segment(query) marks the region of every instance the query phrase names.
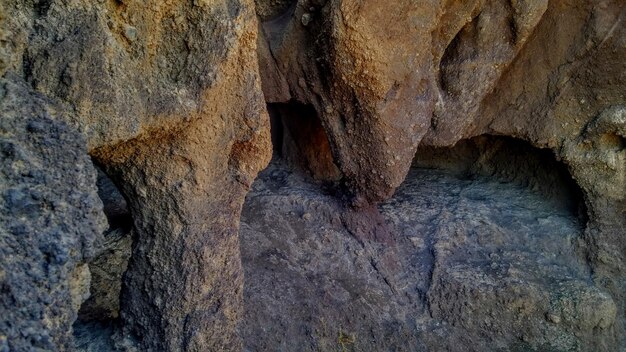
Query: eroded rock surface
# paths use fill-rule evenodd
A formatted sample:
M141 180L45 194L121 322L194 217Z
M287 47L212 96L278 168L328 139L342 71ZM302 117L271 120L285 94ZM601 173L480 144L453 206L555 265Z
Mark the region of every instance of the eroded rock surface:
M259 52L265 97L271 103L299 102L313 106L326 131L335 160L352 195L353 204L368 209L370 203L388 199L405 177L418 146L451 146L463 139L485 134L507 135L523 139L538 147L550 149L567 164L570 173L583 191L589 220L582 235L581 249L589 259L594 283L610 292L619 308L624 305L624 232L626 217L625 149L620 116L623 109L626 65L624 39L626 4L619 1L585 1L574 3L566 1L399 1L392 6L380 1L303 1L296 1L279 16L263 19ZM617 330L623 331L624 309L618 308Z
M125 338L136 339L141 350L185 350L238 349L241 344L235 329L241 315L242 272L240 266L237 231L240 208L247 190L257 173L268 162L270 154L269 123L260 86L256 56L256 18L252 1L122 1L2 1L0 73L15 76L27 82L26 94L42 94L55 103L60 111L57 120L86 141L87 148L79 149L67 144L67 151L87 158L87 151L118 184L129 201L136 241L122 288L121 311ZM61 349L72 345L67 341L75 315L70 308L60 322L59 343L50 345ZM34 292L50 293L58 290L58 283L50 282L49 287L29 286Z
M482 138L464 142L456 148L436 151L420 150L427 163L418 159L403 184L392 198L378 207L384 219L377 230L389 234L384 240L359 236L346 220L350 211L334 199L330 190L289 169L279 159L262 173L249 194L243 210L241 230L242 256L247 279L244 291L246 312L242 328L247 350L324 350L469 351L502 350L611 351L616 349L620 340L617 305L607 290L592 283L589 263L579 248L585 223L579 212L580 194L548 151L527 152L529 147L519 141Z
M282 346L353 347L389 349L410 343L430 349L452 349L472 341L479 348L624 349L626 186L626 74L626 4L620 0L476 0L384 1L372 0L224 0L165 1L5 0L0 2L1 137L8 141L0 187L5 190L0 241L4 244L0 279L3 313L0 320L0 349L72 349L71 326L89 288L90 266L94 269L93 295L80 313L85 320L114 319L119 313L121 328L110 342L146 350L239 350L243 345L237 326L242 323L247 347L275 346L267 334L252 344L249 337L261 334L245 320L243 300L245 281L240 259L238 230L241 206L252 182L270 159L270 123L277 153L286 160L285 168L300 169L322 183L328 194L298 193L310 187L289 180L283 204L265 205L264 191L250 195L252 214L273 214L303 202L305 222L333 225L336 245L366 252L365 256L338 250L326 254L346 265L345 270L319 256L320 233L287 216L284 225L298 238L313 237L312 249L299 250L300 242L289 240L285 246L316 263L273 278L294 279L293 287L337 285L319 278L329 267L357 285L335 296L318 295L278 297L323 308L317 316L340 319L373 304L383 318L336 325L319 340L285 339L296 335L293 324L275 330ZM466 174L503 177L508 182L539 178L547 169L489 141L461 142L482 135L511 136L554 154L566 166L560 169L580 192L573 199L552 179L522 185L569 206L544 219L546 204L486 182L464 180ZM128 204L132 232L105 231L89 156L115 181ZM410 171L415 159L422 166L433 164L440 153L451 167L439 177L457 185L437 185L428 204L418 193L408 197L407 209L397 202L404 193L435 181L432 174ZM568 249L550 263L542 234L548 228L550 239ZM79 335L100 323L110 336L119 322L86 322ZM511 215L529 226L518 229L498 221ZM426 218L420 211L446 208L458 211ZM416 237L403 228L424 226L437 223ZM255 242L274 234L272 228L255 230ZM419 285L422 293L401 295L405 285ZM260 308L248 318L262 325L265 311ZM420 266L408 260L412 247L418 248ZM42 206L45 193L63 206ZM380 298L352 301L369 290ZM524 211L514 207L515 200L534 205ZM437 345L438 335L450 339L449 345ZM416 317L427 317L429 322L405 323ZM297 331L309 335L317 322ZM471 231L498 234L484 239ZM283 313L304 317L300 311L286 309ZM350 306L329 313L339 302ZM466 163L479 154L485 162ZM458 150L440 149L458 144L466 146ZM515 169L500 168L507 163L522 165ZM251 276L248 283L254 287L261 279ZM532 178L522 171L528 168L537 172ZM481 192L494 197L475 200ZM63 259L56 264L57 246ZM262 216L253 224L264 227ZM275 303L278 296L262 296ZM52 176L39 175L47 168Z
M59 112L52 102L41 95L32 92L26 84L15 77L10 77L15 80L0 78L0 162L1 166L0 200L0 351L20 351L69 349L73 346L71 328L81 304L89 294L90 273L86 263L94 254L94 243L107 226L102 211L102 205L95 188L96 172L86 152L85 139L58 117Z

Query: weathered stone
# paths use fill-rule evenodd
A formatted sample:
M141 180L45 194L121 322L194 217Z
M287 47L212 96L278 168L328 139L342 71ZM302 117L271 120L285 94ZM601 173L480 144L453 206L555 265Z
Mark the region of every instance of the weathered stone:
M288 168L286 161L276 160L256 181L244 207L241 230L242 252L246 281L244 290L246 313L242 328L247 350L296 349L306 351L341 349L368 350L431 350L435 351L502 350L613 351L619 346L617 304L606 289L593 283L585 254L576 249L586 222L580 210L582 193L571 179L566 167L557 162L551 151L534 148L519 140L484 136L459 142L454 148L421 147L406 180L394 196L379 206L381 221L363 211L355 212L325 192L324 187Z
M236 349L240 345L236 330L241 308L242 276L238 253L237 230L240 208L247 188L270 157L269 125L260 87L256 57L256 19L251 1L232 0L224 2L204 1L199 2L123 1L32 2L4 1L0 30L2 37L2 73L23 77L35 90L53 100L63 114L58 118L85 136L89 153L116 179L130 203L138 245L134 247L122 294L122 317L125 332L141 341L139 348L146 350L181 350ZM10 198L15 204L10 211L31 214L34 206L26 194L14 193ZM57 282L50 282L50 287L33 290L42 293L57 290ZM70 326L76 315L69 314L63 321L64 326ZM60 336L64 345L70 331L68 327Z
M260 61L267 72L262 72L264 93L269 102L295 101L313 106L326 130L335 161L351 191L354 205L364 205L388 198L404 178L418 146L450 146L463 139L485 134L507 135L523 139L538 147L549 148L568 165L569 171L584 193L589 221L581 238L580 251L587 253L596 284L608 290L619 307L624 305L624 242L626 186L624 168L624 139L620 119L606 117L619 112L624 103L625 72L624 19L625 4L610 0L573 3L565 1L466 1L426 2L402 1L390 6L383 1L326 1L316 14L320 19L303 28L299 22L308 9L307 2L301 1L291 10L262 24L264 44L260 44ZM614 321L618 331L624 331L622 315Z
M1 283L0 349L71 349L70 328L92 275L93 297L83 306L86 319L109 319L121 314L124 340L116 343L145 350L239 350L242 344L236 328L242 317L243 274L239 258L238 228L241 204L258 171L268 162L271 148L266 102L271 113L276 151L290 168L303 170L324 185L323 205L288 210L299 221L314 227L321 212L336 210L329 223L350 238L334 238L336 244L356 248L375 242L378 251L354 267L370 265L382 279L374 287L395 290L393 278L401 264L393 255L398 242L382 213L392 217L397 213L375 205L390 198L414 164L450 167L453 175L497 176L530 188L568 205L584 225L568 250L576 264L560 257L576 275L561 286L554 284L568 270L536 266L529 258L547 253L544 247L518 243L529 254L520 260L496 253L517 237L471 223L472 214L441 212L433 236L412 236L401 245L416 247L434 265L410 269L419 279L430 276L431 286L421 286L415 302L431 306L420 322L431 334L416 334L407 339L419 348L452 349L462 347L519 349L623 349L625 324L626 132L624 116L626 78L625 3L619 0L578 1L482 0L458 1L297 0L93 1L3 0L0 4L0 60L2 125L3 189ZM93 170L88 154L117 182L132 214L132 255L129 235L94 241L102 232L103 216L94 192ZM401 337L386 345L359 339L357 333L335 325L331 344L319 348L393 349L401 345ZM480 135L512 136L544 149L539 159L518 154L518 149ZM351 305L362 291L330 285L330 303ZM537 160L552 153L568 167L559 169L559 178L541 178L548 173ZM396 317L402 306L376 299L381 317ZM483 265L461 265L454 260L479 260L486 247L496 255ZM499 277L504 262L525 270ZM396 324L373 326L382 339ZM103 195L110 225L116 228L117 219ZM484 230L473 244L465 228ZM297 225L293 236L318 235ZM361 275L356 269L346 271L345 283ZM329 302L313 294L309 303ZM448 345L438 345L439 335L448 337ZM321 264L314 267L313 276L325 270ZM569 193L570 182L582 195ZM285 259L273 254L270 264ZM458 204L440 195L450 206Z
M86 143L81 135L63 122L63 116L58 116L57 107L51 101L33 91L15 75L0 79L0 161L1 165L0 185L0 350L7 351L48 350L71 349L73 345L71 325L81 304L89 294L89 271L85 262L94 255L94 243L105 228L106 221L102 213L102 204L96 193L94 168L86 152Z

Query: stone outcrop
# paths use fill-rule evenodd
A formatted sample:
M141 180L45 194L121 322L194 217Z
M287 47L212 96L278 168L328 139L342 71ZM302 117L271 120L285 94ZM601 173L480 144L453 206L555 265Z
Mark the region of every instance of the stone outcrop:
M57 119L85 137L87 148L79 149L67 144L66 151L87 158L87 151L118 184L128 199L134 222L135 244L123 286L121 314L128 337L136 337L142 350L176 350L237 349L240 344L235 328L240 317L243 279L240 266L237 232L239 213L247 189L258 172L268 162L271 151L268 120L260 87L256 57L256 18L252 4L247 1L140 2L136 1L3 1L1 73L27 83L29 90L45 96L56 103L62 113ZM75 310L67 309L67 317L59 317L63 332L49 330L50 335L59 335L58 349L67 345ZM23 289L45 292L58 290L67 280L45 288L25 285ZM19 348L25 338L12 336L2 338L10 348ZM25 95L21 104L28 110L31 101ZM69 271L78 264L76 260L66 263ZM48 320L46 315L21 320ZM3 112L10 102L3 98ZM85 252L77 250L76 257Z
M523 139L536 146L550 149L567 164L572 176L584 192L589 218L581 247L591 262L595 283L609 291L623 306L624 234L626 185L624 181L626 160L621 116L624 104L626 53L623 43L626 14L625 5L618 1L586 1L574 4L564 1L454 1L428 2L400 1L390 5L379 1L302 1L263 23L259 49L265 97L270 102L298 101L313 105L326 130L336 162L352 192L355 206L386 199L403 180L418 146L450 146L462 139L485 134L506 135ZM622 318L615 323L623 329Z
M89 270L86 263L94 254L94 242L104 232L106 221L102 213L102 205L95 188L96 172L88 156L84 138L79 133L63 122L63 111L42 95L33 92L24 84L8 78L0 79L0 133L1 163L0 203L0 351L13 351L70 349L72 345L71 327L81 303L89 294Z
M397 1L392 3L375 0L215 0L171 1L3 0L0 4L0 135L3 145L0 281L0 350L72 349L71 327L89 286L89 264L94 268L97 288L108 273L100 268L110 262L129 266L113 291L95 289L84 310L113 317L118 310L114 292L121 288L119 307L123 337L142 350L239 350L243 344L237 328L242 319L244 278L239 253L238 227L243 200L259 171L269 163L273 143L291 168L301 168L328 187L335 200L349 206L338 219L361 244L371 241L394 245L394 233L383 228L384 219L375 204L388 200L405 179L417 154L436 147L448 147L480 135L508 135L553 152L580 188L586 209L584 229L575 244L575 254L589 266L593 290L571 288L603 312L594 326L602 326L609 347L624 346L625 269L626 187L626 44L626 4L619 0L580 1L546 0ZM96 179L90 156L113 180L127 201L132 220L132 239L122 236L119 243L107 240L101 203L96 196ZM468 286L461 280L439 282L429 300ZM455 299L475 300L469 295L443 302L431 314L443 319L458 307ZM441 256L437 273L447 276L447 260ZM461 315L458 323L472 331L472 320ZM573 327L587 334L590 327L567 321ZM615 304L615 319L603 319L611 313ZM118 278L124 268L111 270Z

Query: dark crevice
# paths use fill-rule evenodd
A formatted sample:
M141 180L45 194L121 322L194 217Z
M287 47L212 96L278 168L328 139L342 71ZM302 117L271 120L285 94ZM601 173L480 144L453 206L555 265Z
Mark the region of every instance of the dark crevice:
M518 42L518 32L517 23L513 15L512 15L508 18L508 22L510 33L510 41L513 46L515 46Z
M31 87L36 88L32 78L33 78L34 62L34 61L29 54L27 50L23 55L22 64L22 68L23 76L25 81L30 84Z
M572 178L566 165L557 161L552 150L536 148L524 141L515 138L485 135L458 142L453 148L420 147L414 161L414 166L424 168L444 169L467 179L474 179L482 177L488 177L529 189L542 195L546 201L552 204L556 209L568 211L579 219L582 225L586 224L587 218L583 192Z
M509 30L509 40L512 46L514 46L518 43L519 37L518 39L520 27L518 29L518 24L515 17L515 9L514 5L511 0L505 2L506 9L508 14L507 19L507 26Z
M119 189L100 167L96 167L98 174L97 184L98 194L103 203L103 209L109 223L109 227L105 234L105 236L115 231L120 231L126 233L130 232L133 224L132 216L128 206L128 203Z
M78 345L93 346L100 344L104 346L110 345L109 339L113 330L119 328L120 296L123 275L126 270L131 255L133 218L127 200L115 183L102 169L96 165L98 194L103 204L103 210L109 225L97 247L96 254L92 260L88 263L91 275L90 297L82 304L78 314L78 318L74 325L75 336Z
M278 104L268 104L267 107L268 113L270 117L271 135L274 156L282 157L282 149L284 134L284 128L282 120L278 106Z
M328 138L313 106L295 102L267 104L271 122L271 132L274 151L274 155L281 158L292 167L306 172L311 175L314 179L322 181L337 181L342 177L334 161Z
M39 1L35 1L34 5L35 15L38 17L42 17L46 16L53 2L53 0L37 0Z

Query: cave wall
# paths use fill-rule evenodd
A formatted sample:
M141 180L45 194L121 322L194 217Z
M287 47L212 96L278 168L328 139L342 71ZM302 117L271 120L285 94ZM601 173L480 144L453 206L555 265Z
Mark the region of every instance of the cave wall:
M90 154L115 181L128 199L134 222L134 246L123 286L121 315L126 336L137 339L141 350L182 350L239 349L240 342L235 329L240 316L242 283L237 234L241 203L249 185L271 156L268 119L259 79L256 52L256 19L252 2L246 1L9 1L0 2L0 72L7 83L24 87L20 108L28 112L36 108L32 95L44 95L58 112L53 120L67 126L77 141L63 144L64 152L87 161ZM83 297L71 306L67 287L71 278L67 274L53 281L43 277L30 283L2 280L10 295L3 293L2 321L13 329L0 332L0 344L12 350L28 350L36 344L22 324L38 324L34 333L52 336L47 349L71 349L71 327ZM69 216L67 228L59 233L73 259L63 265L67 272L83 268L102 228L73 233ZM13 320L11 298L32 291L39 296L54 293L60 297L41 303L46 309L32 316L24 312ZM91 162L83 173L93 179L86 186L74 185L69 176L65 187L81 186L58 198L65 201L75 193L93 196L95 184ZM3 256L2 270L9 270L9 264L40 260L32 253L22 253L20 259ZM19 235L12 230L15 219L4 218L2 239L7 241ZM34 139L34 133L23 133L25 143L36 143L41 154L55 149ZM89 206L82 208L86 221L102 221L102 213L91 214ZM44 154L51 171L67 162ZM0 106L9 112L15 101L3 96ZM53 239L41 234L32 244ZM42 187L56 187L54 182L43 179ZM8 203L2 210L9 216L12 207ZM102 208L96 198L94 208ZM17 326L4 319L20 322ZM82 286L89 287L88 278Z
M610 291L623 313L626 210L626 151L624 147L624 88L626 84L625 3L618 1L433 1L427 2L399 1L392 6L378 1L301 1L278 16L262 20L259 51L263 89L268 101L283 102L293 99L313 105L327 131L336 162L352 192L353 204L359 206L386 199L401 183L419 146L452 146L461 140L485 134L509 136L524 140L537 147L551 149L568 167L568 171L583 191L589 220L585 232L583 249L587 254L596 284ZM617 331L624 331L624 316L621 312Z
M138 337L141 349L173 350L240 349L236 326L241 316L241 275L237 231L241 205L251 182L272 156L266 103L295 103L311 107L324 129L337 169L331 172L348 186L352 206L365 207L390 197L404 179L419 146L450 146L462 139L484 134L510 135L551 150L566 163L585 196L589 216L584 242L597 284L609 290L621 308L617 331L623 331L626 187L625 113L626 61L625 4L618 0L584 1L546 0L398 1L393 4L372 0L300 0L296 1L230 0L159 1L5 0L0 3L0 72L3 88L0 102L3 142L34 149L24 155L7 149L3 171L2 241L19 240L2 259L2 323L12 328L0 332L0 347L21 349L41 343L61 349L71 346L69 328L78 311L76 276L87 286L85 264L92 255L93 245L104 230L102 213L95 195L94 169L87 162L89 154L108 172L128 199L134 220L132 257L124 280L121 313L126 335ZM22 218L11 215L18 209L12 189L33 181L45 189L55 189L57 198L75 207L68 210L39 206L31 208L56 217L29 231L32 237L19 237ZM57 236L72 258L61 265L63 275L21 279L9 275L48 260L25 248L38 248L52 237L43 234L61 224ZM33 168L45 168L52 177L18 178L13 156L33 159ZM14 299L26 292L35 292L39 313L16 312ZM28 129L18 116L33 116L68 132L54 134L54 127ZM70 172L67 163L85 166ZM91 199L79 205L74 195ZM61 217L62 211L76 211L75 215ZM40 139L39 130L54 135ZM90 181L73 182L76 177Z
M0 351L66 350L72 347L72 323L81 304L89 295L90 273L85 263L95 254L95 241L106 228L106 220L102 212L102 204L95 189L96 173L87 153L86 143L84 137L65 123L49 99L32 91L27 85L2 78L0 82L0 126L1 170L0 195L0 287Z

